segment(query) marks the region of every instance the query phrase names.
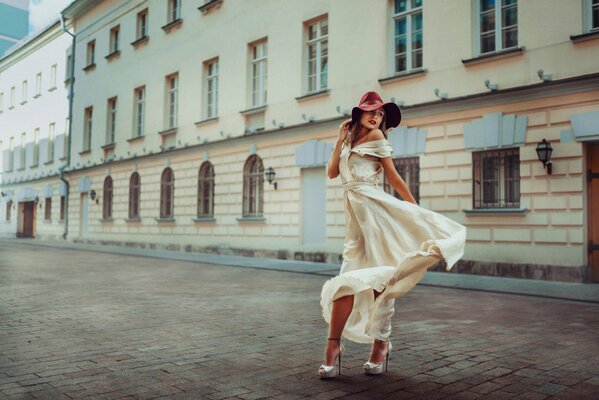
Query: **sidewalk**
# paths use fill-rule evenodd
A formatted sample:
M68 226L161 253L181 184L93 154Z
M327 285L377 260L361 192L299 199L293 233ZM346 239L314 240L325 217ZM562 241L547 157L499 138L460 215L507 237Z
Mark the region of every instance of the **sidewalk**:
M114 246L85 244L66 242L42 241L34 240L0 239L0 242L8 243L16 245L37 246L91 251L105 253L195 262L199 263L235 267L250 268L329 276L335 276L339 270L340 264L321 263L292 260L284 260L187 252L144 249ZM428 271L419 285L437 287L539 297L599 304L599 284L589 284L497 277Z

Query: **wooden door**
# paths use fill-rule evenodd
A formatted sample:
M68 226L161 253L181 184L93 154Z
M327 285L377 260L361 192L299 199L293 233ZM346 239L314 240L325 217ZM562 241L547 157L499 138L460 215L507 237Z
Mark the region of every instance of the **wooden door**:
M587 167L588 197L588 240L589 266L591 269L591 277L593 282L599 282L599 143L589 143L587 147Z
M33 238L34 234L33 232L34 222L34 215L35 207L34 202L29 201L24 203L23 212L23 237L28 238Z

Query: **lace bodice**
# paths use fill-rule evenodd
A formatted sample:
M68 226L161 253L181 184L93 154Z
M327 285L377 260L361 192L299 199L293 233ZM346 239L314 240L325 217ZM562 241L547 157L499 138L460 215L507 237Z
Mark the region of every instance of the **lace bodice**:
M384 170L379 158L390 157L393 151L391 146L386 139L377 139L379 140L370 141L359 144L351 148L344 144L341 151L339 165L340 176L343 184L354 182L362 182L382 187Z

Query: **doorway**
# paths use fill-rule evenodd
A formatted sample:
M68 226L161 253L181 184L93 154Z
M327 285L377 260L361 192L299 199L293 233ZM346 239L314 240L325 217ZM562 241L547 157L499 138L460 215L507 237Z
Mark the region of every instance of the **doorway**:
M302 219L302 245L314 245L323 246L326 241L326 177L325 168L321 167L313 168L301 168L301 175Z
M599 283L599 142L587 144L587 185L588 201L587 206L588 214L588 254L589 266L591 269L591 280L596 283Z
M17 231L17 237L24 238L34 238L35 216L36 209L34 201L28 201L19 203L19 214L20 222Z

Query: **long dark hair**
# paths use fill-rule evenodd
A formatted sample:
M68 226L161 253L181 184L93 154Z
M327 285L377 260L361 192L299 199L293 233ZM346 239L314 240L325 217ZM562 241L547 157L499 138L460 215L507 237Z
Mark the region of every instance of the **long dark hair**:
M363 112L361 109L355 120L357 122L353 123L353 122L349 124L349 131L345 138L344 143L346 146L353 147L357 141L359 132L361 127L360 120ZM386 118L384 115L379 127L379 128L384 134L385 138L387 138L386 125Z

